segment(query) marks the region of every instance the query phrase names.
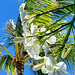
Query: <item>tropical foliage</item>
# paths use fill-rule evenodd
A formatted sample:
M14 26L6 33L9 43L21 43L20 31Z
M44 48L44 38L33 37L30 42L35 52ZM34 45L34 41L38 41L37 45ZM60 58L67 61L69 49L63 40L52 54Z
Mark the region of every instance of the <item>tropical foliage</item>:
M51 75L63 75L60 73L64 72L67 73L64 71L66 68L67 65L68 74L74 74L75 68L75 32L75 0L28 0L22 4L19 8L19 14L16 25L14 24L13 20L9 20L6 24L7 24L6 29L8 35L9 33L9 38L7 35L4 39L4 40L3 44L0 44L1 50L2 52L2 49L6 51L9 54L7 55L2 55L0 58L0 66L1 70L3 68L9 72L9 68L13 75L17 72L18 75L23 75L24 67L25 64L31 65L32 66L34 71L36 71L38 75L42 75L46 74ZM5 48L7 48L12 45L14 46L15 52L15 57ZM26 61L29 60L30 62ZM16 70L15 68L16 66Z

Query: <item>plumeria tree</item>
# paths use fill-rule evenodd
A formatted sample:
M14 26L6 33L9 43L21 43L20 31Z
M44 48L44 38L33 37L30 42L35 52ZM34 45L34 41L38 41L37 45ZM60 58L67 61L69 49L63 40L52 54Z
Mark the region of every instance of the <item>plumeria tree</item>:
M75 69L74 70L75 60L75 56L74 58L75 52L75 27L74 23L75 19L75 10L74 12L75 6L75 1L73 0L27 0L20 5L19 10L19 14L16 25L14 23L12 19L7 22L6 30L7 32L10 36L5 38L4 43L2 43L0 44L1 50L2 52L2 49L6 51L9 54L7 55L2 55L0 58L0 67L2 70L2 67L6 67L6 68L8 72L10 68L10 70L13 75L17 74L18 75L24 75L24 65L26 65L27 64L32 66L33 71L37 72L38 75L62 75L67 73L66 70L69 66L70 69L68 72L68 75L70 70L71 71L72 71L72 74ZM13 45L15 50L15 56L14 56L6 49L7 45L9 46ZM5 46L6 42L8 44ZM28 61L29 59L29 63Z

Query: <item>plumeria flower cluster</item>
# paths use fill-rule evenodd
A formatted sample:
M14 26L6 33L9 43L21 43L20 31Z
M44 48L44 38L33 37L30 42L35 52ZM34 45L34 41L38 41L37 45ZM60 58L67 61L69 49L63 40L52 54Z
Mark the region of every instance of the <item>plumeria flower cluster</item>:
M35 34L35 31L37 27L36 25L33 25L33 23L31 24L31 33L29 32L29 29L27 28L27 23L24 22L25 19L26 19L27 15L26 11L24 11L25 3L24 3L20 6L19 11L20 12L20 17L22 22L23 30L25 32L23 34L24 37L17 37L14 40L16 43L21 43L22 42L23 43L24 41L28 54L30 55L30 57L35 59L36 58L36 59L42 59L40 58L39 53L40 53L40 46L39 43L36 44L34 44L34 42L37 39L33 37L29 39L27 39L25 37L30 36L30 35L34 35ZM49 50L48 42L49 44L54 44L56 42L56 37L55 36L52 36L48 40L46 40L46 42L44 43L43 48L45 50L45 54L47 54L48 51ZM28 20L28 23L31 22L33 20L33 18L29 20ZM42 28L41 31L46 30ZM48 32L47 32L48 33ZM33 45L34 44L34 45ZM36 57L37 57L37 58Z
M34 37L27 39L25 38L28 36L35 35L36 34L36 30L37 26L35 24L34 26L32 22L31 26L31 30L30 32L27 26L27 23L31 23L34 19L34 18L31 19L26 22L25 23L25 19L27 19L27 13L28 12L24 11L25 3L23 3L19 8L20 16L20 20L21 18L24 33L23 34L24 37L16 37L14 40L14 42L19 43L24 43L24 45L26 49L26 50L31 58L36 59L34 60L39 60L43 59L45 61L40 64L33 66L33 70L36 71L41 69L41 70L44 74L53 75L64 75L62 73L65 69L66 71L66 64L64 62L60 62L56 64L54 57L50 56L47 55L49 50L49 45L47 44L54 44L56 41L56 37L54 36L52 36L44 42L44 46L43 44L42 49L44 50L45 56L41 57L42 56L39 56L41 49L40 51L40 46L41 48L39 41L38 43L34 43L34 41L37 39ZM46 29L44 28L43 28L39 31L43 31ZM51 32L49 31L47 32L45 33L47 33Z
M66 64L64 62L60 62L56 64L55 60L52 56L48 57L44 56L46 57L42 57L44 58L44 62L41 64L40 64L33 66L33 70L36 71L41 69L41 70L44 74L53 75L63 75L63 73L66 69Z

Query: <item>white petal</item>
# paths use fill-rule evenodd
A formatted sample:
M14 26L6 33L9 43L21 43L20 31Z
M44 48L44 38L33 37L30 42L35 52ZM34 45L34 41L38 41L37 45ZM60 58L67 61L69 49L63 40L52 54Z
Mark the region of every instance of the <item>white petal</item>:
M27 23L30 23L35 19L33 18L29 20L28 19Z
M57 71L56 72L55 70L54 75L63 75L61 72Z
M37 60L39 60L44 59L42 57L38 55L34 55L34 59Z
M36 71L41 69L46 63L45 61L44 63L43 63L33 66L33 70Z
M54 75L54 71L50 71L48 75Z
M50 57L49 55L50 63L52 66L56 64L55 58L51 56Z
M41 69L41 71L45 74L49 73L49 70L47 68L46 69L44 65Z
M22 3L19 8L19 11L22 12L24 11L25 3Z
M33 33L35 28L34 27L33 22L31 25L31 33Z
M14 40L15 43L24 43L25 38L23 37L16 37Z
M46 57L48 52L49 51L49 47L47 43L48 42L45 42L43 47L45 54Z
M24 33L27 33L25 34L29 33L29 29L27 28L26 24L22 22L23 29Z
M26 42L26 49L29 50L33 48L31 48L32 44L33 43L28 42L27 44Z
M40 45L39 44L35 44L32 48L32 50L35 54L39 54L40 52Z
M46 28L41 28L40 32L41 30L42 32L46 30Z
M49 57L44 56L44 58L43 56L44 62L49 60Z
M47 61L47 64L45 65L51 65L52 66L56 64L54 57L51 56L49 57L44 56L43 59L44 57L44 62Z
M67 68L65 63L64 62L60 62L56 64L56 67L59 67L57 70L63 71L67 69L65 68Z
M31 58L34 58L36 60L44 59L40 56L38 55L36 55L34 51L29 49L28 51L27 49L27 51Z
M57 70L56 72L55 70L54 75L60 75Z
M20 18L22 22L24 20L27 13L24 11L25 3L22 3L20 7L19 8Z
M56 41L56 37L55 36L51 36L48 40L45 40L50 44L54 44Z
M57 1L55 0L50 0L53 1Z
M46 63L46 66L47 70L52 71L54 70L53 66L49 64L48 66Z
M54 67L57 71L60 67L55 65Z
M30 50L26 50L32 59L33 57L34 59L34 53Z
M33 66L33 70L36 71L40 70L42 66L42 64L37 65Z
M50 33L50 31L49 29L46 33L46 34Z
M33 35L36 31L37 26L35 24L34 26L32 22L31 27L31 32Z

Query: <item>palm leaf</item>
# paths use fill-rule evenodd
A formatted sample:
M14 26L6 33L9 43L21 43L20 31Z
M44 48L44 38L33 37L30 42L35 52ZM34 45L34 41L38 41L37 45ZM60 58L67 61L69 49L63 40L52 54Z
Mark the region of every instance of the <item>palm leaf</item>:
M14 65L11 63L13 59L8 55L4 55L0 57L0 69L2 69L2 68L6 70L7 70L7 72L11 71L12 75L14 71Z

